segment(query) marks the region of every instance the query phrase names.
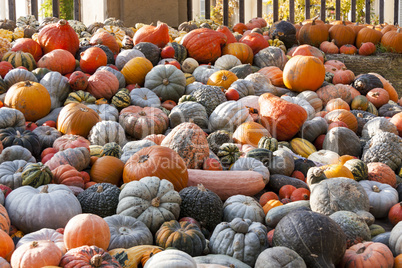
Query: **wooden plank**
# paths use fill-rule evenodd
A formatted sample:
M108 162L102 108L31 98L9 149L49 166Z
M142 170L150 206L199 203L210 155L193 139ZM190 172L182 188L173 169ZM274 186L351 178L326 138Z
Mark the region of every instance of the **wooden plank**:
M80 21L80 0L74 0L74 20L76 20ZM123 8L122 5L121 8Z
M379 0L379 22L381 25L384 21L384 0Z
M336 20L340 20L341 3L341 2L340 0L336 0L336 11L335 9L336 16Z
M53 17L55 17L59 18L60 14L59 5L59 0L52 0L52 5Z
M275 22L279 20L279 0L273 0L273 22ZM324 2L326 1L324 0L323 0Z
M263 3L262 2L264 1L260 0L257 0L257 17L262 17L262 7Z
M398 24L398 20L399 4L399 0L394 0L394 25Z
M369 24L370 24L370 0L365 0L365 22Z
M356 22L356 0L351 0L351 20L352 22Z
M289 18L291 23L294 23L295 13L294 4L294 0L289 0Z
M16 21L16 13L15 0L8 0L9 17L9 21L10 20Z
M244 0L239 0L239 21L240 23L244 23L245 19L245 7Z
M305 0L305 19L310 19L310 0Z
M187 20L190 21L191 21L193 17L192 18L193 13L192 2L192 0L187 0Z
M210 0L205 0L205 10L204 8L205 12L205 17L206 19L210 19L210 9L211 5Z
M321 0L320 16L320 19L325 22L326 20L326 2L325 0Z
M34 15L37 20L38 18L38 0L31 0L31 15Z
M228 26L229 24L229 0L223 0L223 25Z

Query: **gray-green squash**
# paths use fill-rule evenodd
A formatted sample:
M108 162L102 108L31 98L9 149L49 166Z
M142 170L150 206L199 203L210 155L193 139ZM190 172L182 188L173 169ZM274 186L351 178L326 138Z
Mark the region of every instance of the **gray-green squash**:
M49 72L41 79L40 84L41 84L48 90L51 100L51 110L63 106L63 104L67 98L70 92L70 87L68 81L68 79L64 76L63 76L58 72Z
M169 115L170 123L170 127L173 128L180 124L184 122L192 122L198 126L203 129L208 129L208 116L204 106L199 103L192 101L186 101L174 107Z
M280 268L284 267L289 268L307 268L307 267L303 259L293 250L287 247L277 246L278 247L269 248L260 253L257 259L255 264L255 268Z
M225 202L223 206L223 220L229 222L236 218L248 219L250 221L263 223L265 216L264 212L260 204L256 200L251 197L243 195L235 195L228 198Z
M278 47L273 46L269 46L269 47L263 49L258 52L254 57L254 64L261 68L272 66L275 66L283 70L284 67L287 61L287 58L284 52Z
M225 130L230 132L234 132L238 126L245 122L249 122L253 120L249 113L249 111L246 107L241 104L233 100L222 103L216 107L212 113L209 117L209 127L211 131L221 130Z

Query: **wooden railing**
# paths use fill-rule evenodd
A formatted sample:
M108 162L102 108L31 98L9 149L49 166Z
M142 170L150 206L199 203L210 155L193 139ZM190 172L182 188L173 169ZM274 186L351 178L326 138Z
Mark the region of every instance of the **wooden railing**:
M223 24L228 26L229 22L229 0L223 0ZM245 22L245 0L238 0L239 4L239 22ZM289 18L290 22L295 23L295 11L294 0L289 0ZM273 0L273 20L274 22L279 20L279 0ZM384 24L384 0L379 0L379 22ZM336 20L341 20L341 0L336 0L335 16ZM321 20L326 21L326 0L321 0L321 9L320 16ZM394 0L394 24L398 24L399 0ZM356 0L351 0L351 21L354 22L356 21ZM192 7L192 0L187 0L187 14L188 20L193 20ZM211 0L205 0L205 18L210 20L210 14ZM310 10L310 0L305 0L305 18L308 19L311 17ZM262 12L263 0L257 0L257 17L262 17ZM365 22L370 24L370 12L365 12ZM370 10L370 0L365 0L365 10Z
M223 25L229 25L229 0L223 0ZM9 19L16 21L16 11L15 0L8 0L9 14ZM245 22L245 0L238 0L239 4L239 22ZM273 18L274 22L279 20L279 0L273 0ZM74 0L74 11L73 15L75 20L80 20L80 0ZM289 0L289 19L294 24L295 12L294 0ZM59 0L52 0L53 17L59 17L60 12L59 9ZM384 0L379 0L379 22L384 23ZM38 18L38 0L31 0L31 14ZM193 20L193 15L192 0L187 0L187 16L188 20ZM320 18L324 21L326 20L326 0L321 0ZM336 20L340 20L341 16L341 0L336 0L335 15ZM394 24L398 24L399 0L394 0ZM356 22L356 0L351 0L351 21ZM210 20L211 0L205 0L205 18ZM257 17L263 17L263 0L257 0ZM310 10L310 0L305 0L305 18L308 19L311 17ZM365 12L365 22L370 24L370 12ZM365 0L365 10L370 10L370 0Z

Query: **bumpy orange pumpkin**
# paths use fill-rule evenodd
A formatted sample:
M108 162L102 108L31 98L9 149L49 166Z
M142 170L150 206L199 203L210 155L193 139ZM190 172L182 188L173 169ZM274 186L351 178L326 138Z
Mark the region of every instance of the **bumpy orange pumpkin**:
M138 84L139 86L143 86L145 81L145 77L146 75L153 67L152 63L147 59L143 57L135 57L126 63L121 71L121 72L124 76L126 81L126 84Z
M281 141L288 140L294 136L298 132L300 128L307 119L308 115L304 108L296 104L291 103L285 100L270 93L265 93L259 97L260 112L261 120L262 125L267 128L270 133L276 138Z
M89 108L85 105L80 103L70 103L63 107L59 114L57 121L57 129L64 134L73 134L82 136L87 137L90 131L95 124L100 121L99 115L93 110Z
M300 92L307 90L315 91L321 86L324 81L325 77L325 68L322 62L318 58L311 56L295 56L290 59L286 64L283 73L283 80L286 87L293 91Z
M252 64L253 62L254 55L252 49L247 44L238 42L234 42L236 43L230 43L225 45L222 50L222 54L224 55L229 54L237 57L243 64L248 64L246 63Z
M149 42L154 44L161 48L165 47L165 46L169 41L169 30L167 24L163 23L160 23L157 27L150 25L145 25L135 32L135 34L133 38L134 45L135 45L141 42Z
M4 101L5 105L11 108L15 108L23 113L27 121L35 121L42 118L48 114L49 114L51 107L51 99L48 90L42 85L38 83L27 81L15 83L7 92Z
M388 184L395 188L397 183L394 171L387 165L383 163L377 162L367 163L368 171L368 180L375 181Z
M88 84L87 91L92 95L98 99L103 98L107 99L111 99L116 93L119 89L119 82L116 76L111 72L104 70L97 70L88 80Z
M138 180L148 176L154 176L168 180L172 183L176 191L179 191L186 187L188 182L188 173L186 164L180 156L180 155L173 150L169 148L161 146L150 146L142 149L130 157L130 158L124 166L123 177L124 184L134 180Z

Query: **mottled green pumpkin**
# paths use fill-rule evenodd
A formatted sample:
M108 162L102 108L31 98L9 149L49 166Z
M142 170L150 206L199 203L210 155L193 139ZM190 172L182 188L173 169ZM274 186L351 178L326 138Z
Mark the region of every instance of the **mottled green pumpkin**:
M112 156L118 158L120 158L122 154L122 150L120 145L115 142L112 142L105 144L102 149L101 157L104 156Z
M257 149L253 149L247 152L245 157L248 157L256 159L260 161L266 166L270 163L273 157L273 155L272 151L269 150L264 148L255 148Z
M210 150L211 150L216 154L218 153L220 146L224 144L224 143L228 143L233 142L232 135L232 134L225 130L218 130L208 135L207 139Z
M347 161L346 161L344 165L346 167L351 171L353 175L355 180L358 181L363 180L367 180L368 178L368 168L366 163L361 160L357 159L352 159Z
M71 92L68 96L65 102L64 101L64 106L65 106L70 103L79 103L90 104L94 104L96 100L96 98L90 94L91 93L85 91L79 90L80 91Z
M113 105L117 108L120 109L125 108L131 105L131 98L128 90L124 88L120 90L112 97L111 104Z
M42 185L48 184L52 181L53 177L53 175L51 171L48 166L43 165L41 162L36 163L28 164L24 169L21 175L22 179L22 184L23 186L28 185L33 187L36 188Z
M8 88L7 85L1 77L0 78L0 94L2 94L6 92Z
M196 102L197 100L194 96L190 95L184 95L178 100L178 104L180 104L184 102L191 101Z
M232 164L236 162L236 160L240 158L241 154L240 150L239 149L236 144L232 143L226 143L222 145L221 145L217 154L223 166L229 166Z
M182 45L176 42L172 42L167 44L167 46L169 46L173 47L175 51L175 55L174 57L178 62L182 63L187 57L187 49Z
M46 68L37 68L31 72L34 74L38 81L39 81L48 73L52 71Z
M258 148L261 148L269 150L272 152L276 151L278 148L278 141L277 139L273 137L263 136L258 143Z

